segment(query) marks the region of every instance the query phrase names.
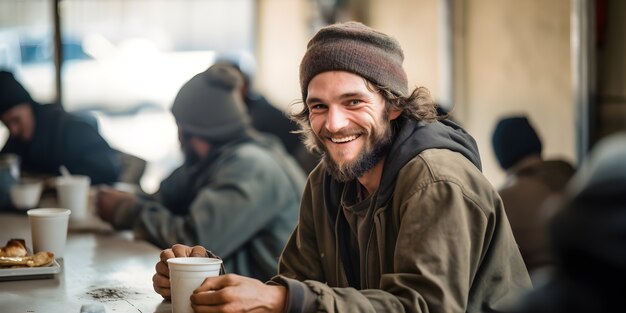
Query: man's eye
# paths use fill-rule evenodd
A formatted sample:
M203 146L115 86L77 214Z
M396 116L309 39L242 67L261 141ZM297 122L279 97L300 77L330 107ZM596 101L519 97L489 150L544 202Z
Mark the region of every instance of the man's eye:
M352 99L354 100L350 100L350 105L357 105L361 103L363 101L356 99Z
M321 110L325 108L325 105L321 104L313 104L315 105L311 105L310 108L312 110Z

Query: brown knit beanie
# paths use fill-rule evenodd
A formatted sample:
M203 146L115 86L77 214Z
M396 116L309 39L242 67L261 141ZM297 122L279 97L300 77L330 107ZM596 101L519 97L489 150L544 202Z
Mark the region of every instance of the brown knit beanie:
M334 24L323 28L309 41L306 52L300 66L300 82L303 101L306 101L308 85L311 79L322 72L331 71L346 71L359 75L376 84L390 88L393 93L399 96L408 96L408 80L402 65L404 57L402 49L396 39L357 22L348 22L346 23Z
M215 64L205 71L196 75L181 87L172 107L172 112L178 124L185 132L211 140L223 142L238 138L244 134L250 123L239 89L243 82L241 76L237 74L235 69L225 64Z

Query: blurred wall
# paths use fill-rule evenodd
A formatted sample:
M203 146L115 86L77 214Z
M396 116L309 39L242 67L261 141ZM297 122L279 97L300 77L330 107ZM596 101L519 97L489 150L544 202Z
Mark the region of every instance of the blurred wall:
M416 0L412 1L402 0L388 0L384 1L371 1L369 26L391 35L399 41L404 51L405 57L404 66L409 82L409 87L422 86L427 87L435 98L438 98L439 84L439 38L440 34L439 25L439 0Z
M308 30L309 13L311 6L309 1L277 0L257 0L257 29L256 48L257 70L254 85L259 90L276 106L282 109L287 109L290 103L301 98L299 84L299 67L300 61L306 49L306 45L311 35Z
M456 16L462 26L456 34L460 43L456 50L458 66L456 107L458 111L458 118L478 142L484 166L484 172L494 185L499 186L504 175L496 163L490 141L492 131L498 118L505 115L524 113L529 115L543 141L545 158L562 157L571 161L575 161L575 132L570 55L570 0L524 0L474 0L470 1L456 0L455 4L457 9Z

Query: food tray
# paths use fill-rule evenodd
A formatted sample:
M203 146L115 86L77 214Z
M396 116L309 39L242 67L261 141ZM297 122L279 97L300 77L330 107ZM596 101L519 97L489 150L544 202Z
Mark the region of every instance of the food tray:
M0 281L16 280L33 279L39 279L52 278L56 274L61 273L61 267L55 259L50 265L39 267L10 268L0 268Z

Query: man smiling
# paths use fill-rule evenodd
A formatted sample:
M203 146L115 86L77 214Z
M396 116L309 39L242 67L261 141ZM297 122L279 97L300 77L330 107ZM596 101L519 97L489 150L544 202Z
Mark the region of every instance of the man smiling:
M311 139L315 140L315 147L323 151L323 156L328 172L334 175L337 180L347 182L367 174L382 159L390 147L392 133L388 120L396 118L400 112L396 111L389 117L382 104L384 100L380 94L371 91L360 76L342 71L334 71L318 74L309 85L309 97L306 101L306 105L309 109L310 128L317 134Z
M282 253L279 265L279 274L266 284L241 276L227 275L206 279L191 297L195 310L205 312L224 312L234 310L268 312L492 312L500 310L520 293L530 288L530 281L514 239L499 196L481 172L479 155L474 139L454 123L439 118L428 91L421 87L409 92L406 74L402 68L403 52L396 40L359 23L352 22L324 27L310 41L300 67L300 80L304 108L293 116L300 123L306 146L323 154L322 161L309 177L301 203L299 223ZM169 295L169 281L165 259L175 256L206 254L204 248L177 245L163 252L153 280L156 291L165 296Z

